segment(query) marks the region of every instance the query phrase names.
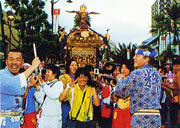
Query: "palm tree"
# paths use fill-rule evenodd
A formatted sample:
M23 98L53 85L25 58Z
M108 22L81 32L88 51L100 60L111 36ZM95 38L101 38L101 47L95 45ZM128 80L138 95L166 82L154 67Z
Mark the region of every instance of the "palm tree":
M179 34L180 28L179 30L178 26L180 23L180 4L175 2L172 2L172 3L168 9L167 7L167 13L171 21L172 31L171 31L173 34L173 44L176 45L178 44L179 40ZM180 42L179 44L179 50L180 48Z
M135 52L136 47L137 49L137 45L135 44L129 43L127 46L125 43L119 44L121 43L118 43L118 47L114 46L116 47L111 51L111 56L114 61L114 63L121 64L126 61L127 61L127 50L131 51L130 52L130 57L129 61L130 59L130 64L133 64L133 59Z
M158 14L152 17L155 24L152 27L151 25L151 29L150 32L156 35L159 35L160 38L160 35L165 35L165 36L169 35L169 42L171 45L171 32L173 35L173 40L172 44L175 45L177 45L179 41L179 30L178 26L180 23L180 4L176 3L177 2L172 2L170 6L165 10L167 10L167 14L166 16L162 14ZM180 42L179 44L179 51L180 49ZM159 40L160 42L160 39Z
M165 16L161 14L158 14L152 17L152 18L154 22L154 23L151 27L151 28L150 32L154 35L155 33L155 35L159 35L160 36L164 31Z
M158 14L152 17L152 18L154 22L154 23L151 27L150 33L152 33L154 35L158 35L159 38L158 43L160 43L160 36L162 35L166 37L167 36L167 32L168 34L170 30L171 32L171 26L169 24L169 19L162 14Z
M158 60L163 61L170 60L168 61L172 62L172 60L176 55L175 56L176 50L175 48L171 48L171 47L170 43L167 47L167 50L163 51L160 56L157 57Z

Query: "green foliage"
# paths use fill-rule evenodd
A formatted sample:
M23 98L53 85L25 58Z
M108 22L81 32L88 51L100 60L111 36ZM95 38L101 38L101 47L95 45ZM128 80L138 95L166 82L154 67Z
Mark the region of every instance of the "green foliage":
M171 6L168 8L167 9L167 13L172 22L171 24L172 28L172 29L171 33L172 32L174 36L173 44L176 44L174 45L178 44L179 39L178 39L180 28L179 30L178 25L180 25L180 4L175 2L172 2Z
M178 26L179 24L180 26L180 4L173 2L172 1L171 5L169 5L171 6L166 9L167 14L166 16L162 14L158 14L153 17L152 16L154 23L154 24L151 28L150 32L160 36L161 35L163 34L168 35L168 33L170 38L170 34L173 34L174 38L173 43L174 45L178 44L178 37L180 29Z
M170 60L171 63L172 61L172 60L176 55L175 56L176 50L175 48L172 48L172 45L168 45L167 48L167 50L163 51L160 56L159 55L157 59L161 61L163 61L167 60L165 61Z
M114 63L121 64L126 61L127 61L127 51L129 48L130 52L130 60L129 60L131 65L133 66L133 58L135 54L134 55L135 51L136 47L137 49L137 45L135 44L130 43L127 45L124 43L120 44L122 43L118 43L118 47L114 46L116 47L112 50L111 55L111 56L114 61Z
M152 17L154 21L155 22L153 26L151 26L151 30L150 31L151 33L155 33L157 35L165 34L167 30L171 31L170 20L170 19L161 14L158 14Z
M58 47L59 49L58 35L52 35L52 33L51 26L47 20L48 15L46 13L43 9L44 9L45 3L43 0L6 0L6 7L10 7L15 14L15 17L14 26L18 31L18 35L20 39L19 45L16 47L18 47L23 50L26 56L26 61L30 61L34 58L32 45L35 41L36 43L38 56L43 60L47 61L50 59L54 59L52 60L57 61L59 59L60 53ZM53 54L55 56L49 56Z

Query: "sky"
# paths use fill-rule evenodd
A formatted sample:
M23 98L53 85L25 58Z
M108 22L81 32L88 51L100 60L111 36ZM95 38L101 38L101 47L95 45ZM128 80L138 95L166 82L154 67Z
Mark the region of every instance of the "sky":
M155 0L71 0L74 2L72 3L67 3L66 0L59 0L54 6L55 9L59 9L61 10L59 18L59 24L61 27L65 27L65 31L67 32L73 27L74 23L74 18L75 14L73 13L67 13L66 10L70 11L74 10L79 11L80 7L80 5L85 4L87 7L87 11L90 12L97 12L101 14L95 15L90 15L91 19L91 28L103 35L105 34L107 29L110 29L109 32L112 41L116 43L124 43L128 44L131 42L134 44L140 44L145 40L151 37L151 35L149 32L151 28L151 7ZM51 7L50 0L47 0L45 7L46 14L47 12L48 14L48 19L51 23ZM2 5L3 7L4 0L0 0L2 1Z

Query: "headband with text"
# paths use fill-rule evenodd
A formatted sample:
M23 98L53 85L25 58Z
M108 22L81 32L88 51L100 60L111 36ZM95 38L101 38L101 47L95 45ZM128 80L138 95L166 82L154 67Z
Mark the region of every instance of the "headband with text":
M153 57L156 56L156 51L153 51L151 52L139 49L136 49L135 54L138 54L149 57Z

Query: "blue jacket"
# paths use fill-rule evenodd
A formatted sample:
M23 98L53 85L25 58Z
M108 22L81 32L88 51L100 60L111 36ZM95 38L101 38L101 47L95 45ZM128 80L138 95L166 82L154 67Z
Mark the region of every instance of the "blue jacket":
M154 68L147 64L148 65L144 65L141 69L134 70L125 80L120 80L117 82L117 86L115 90L115 95L120 96L118 97L126 98L130 96L131 96L130 106L130 110L131 114L132 114L138 110L143 109L161 109L160 103L161 87L161 76L159 72Z
M6 69L0 70L0 101L1 110L8 110L13 111L15 112L20 110L18 109L22 107L22 102L25 89L26 88L22 88L21 84L27 84L27 83L20 82L22 78L26 79L25 78L24 74L19 74L15 76L8 70L8 67L4 68ZM26 85L22 85L24 86Z

